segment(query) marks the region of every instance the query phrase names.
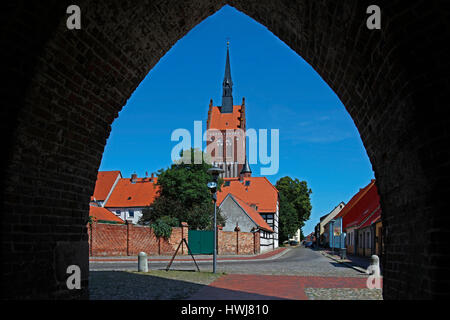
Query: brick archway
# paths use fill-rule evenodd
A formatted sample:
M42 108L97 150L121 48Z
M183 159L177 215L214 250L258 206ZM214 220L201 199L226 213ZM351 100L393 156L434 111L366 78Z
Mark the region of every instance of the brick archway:
M448 13L427 1L406 7L399 0L377 1L382 10L382 31L371 31L366 28L366 8L370 3L363 1L305 0L274 2L269 0L231 1L214 0L180 1L172 0L151 4L146 1L134 1L124 5L115 0L102 5L96 1L78 1L82 11L82 31L68 31L65 27L67 1L48 1L49 5L25 4L17 6L2 19L7 31L2 36L2 56L8 81L4 88L1 124L6 164L2 169L2 285L4 298L66 298L87 297L87 289L67 291L65 283L67 264L81 265L84 289L87 283L88 259L86 224L89 198L93 190L97 172L112 123L134 90L149 71L176 41L204 19L228 3L264 25L312 65L340 98L354 120L373 166L381 199L386 253L384 257L384 297L388 299L403 298L432 298L448 292L448 281L443 278L449 268L440 264L449 259L444 253L443 241L448 233L445 196L449 191L449 124L442 102L448 102L448 49L444 49L449 30Z

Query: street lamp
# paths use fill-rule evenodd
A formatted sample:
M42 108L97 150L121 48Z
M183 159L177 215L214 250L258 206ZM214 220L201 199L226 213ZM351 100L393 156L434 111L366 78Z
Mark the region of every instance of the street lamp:
M332 245L332 251L334 255L334 224L336 220L333 219L329 222L331 222L331 229Z
M225 171L223 169L213 166L215 167L210 168L207 172L212 175L212 181L207 184L208 187L212 195L212 198L214 202L214 239L213 260L213 273L216 273L216 267L217 245L217 229L216 214L217 205L216 207L217 198L216 194L217 188L217 184L219 175Z

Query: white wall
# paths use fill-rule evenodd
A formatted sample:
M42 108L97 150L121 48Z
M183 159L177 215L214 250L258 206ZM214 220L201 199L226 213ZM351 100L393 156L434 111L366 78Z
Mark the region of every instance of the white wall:
M266 232L266 236L270 237L269 238L269 239L262 238L264 237L264 231L262 230L260 230L260 251L261 253L269 251L274 249L274 240L273 238L274 234L272 233ZM275 248L279 246L277 244L277 246Z
M137 223L142 215L142 212L143 208L106 208L110 211L123 220L131 220L133 224L137 224ZM130 217L129 212L130 214L130 210L134 211L134 217ZM120 214L117 214L119 210Z

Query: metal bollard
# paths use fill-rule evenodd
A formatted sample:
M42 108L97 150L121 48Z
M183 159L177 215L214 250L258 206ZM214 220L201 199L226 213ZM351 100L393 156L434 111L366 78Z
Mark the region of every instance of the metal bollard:
M342 260L343 260L347 259L346 252L346 248L342 248L340 253L341 259Z
M148 272L148 263L147 256L145 252L140 252L138 256L138 271L141 272Z

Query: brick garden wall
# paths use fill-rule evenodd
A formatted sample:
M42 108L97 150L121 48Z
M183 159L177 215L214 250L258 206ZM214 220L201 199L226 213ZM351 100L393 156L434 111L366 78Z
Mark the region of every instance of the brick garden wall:
M218 234L217 249L218 254L256 254L260 252L260 235L258 232L254 233L247 232L227 231L218 230Z
M157 238L151 228L147 226L142 226L130 224L117 224L93 223L88 225L89 251L89 256L126 256L137 255L142 251L149 255L172 255L175 251L183 237L188 241L188 228L186 224L182 227L172 228L172 233L170 239ZM187 247L183 244L177 254L187 254Z
M137 255L142 251L149 255L173 255L183 237L189 243L187 223L182 227L172 228L172 233L170 239L157 238L150 227L131 224L117 224L99 223L95 222L88 225L89 256L132 256ZM256 254L260 252L260 233L226 231L218 230L218 235L217 250L218 254ZM188 251L184 243L177 254L186 255Z

